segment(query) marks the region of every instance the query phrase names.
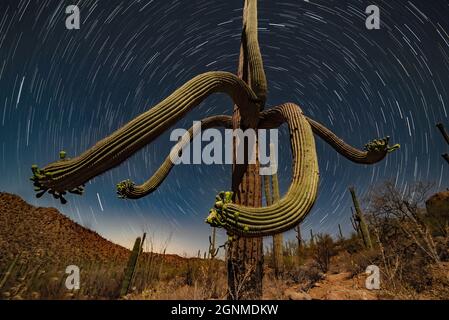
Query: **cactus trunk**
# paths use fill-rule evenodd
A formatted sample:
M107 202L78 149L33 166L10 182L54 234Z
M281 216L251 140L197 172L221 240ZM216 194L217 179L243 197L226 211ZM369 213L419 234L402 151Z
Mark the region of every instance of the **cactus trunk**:
M252 238L238 237L231 242L227 251L228 291L228 299L236 300L262 299L263 261L263 243L262 238ZM254 71L254 58L248 51L259 53L257 41L257 1L253 0L245 0L243 11L243 28L238 69L238 76L252 87L255 81L257 83L257 75ZM253 164L238 164L234 163L232 177L232 190L234 193L234 203L251 207L261 207L262 203L261 184L261 178L259 174L259 162ZM241 116L239 108L235 105L232 119L233 129L240 129ZM255 41L256 48L249 48L251 40ZM258 94L264 96L266 93ZM256 123L256 119L252 119Z
M368 226L364 215L361 209L356 195L354 187L350 187L349 190L350 191L354 206L355 214L354 219L355 221L363 241L366 248L371 249L372 247L371 237L370 236Z

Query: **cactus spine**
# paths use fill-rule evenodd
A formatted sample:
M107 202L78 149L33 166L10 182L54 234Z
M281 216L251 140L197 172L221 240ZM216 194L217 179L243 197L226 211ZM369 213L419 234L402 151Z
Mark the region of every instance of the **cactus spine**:
M370 236L368 226L364 215L360 207L359 202L356 195L354 187L350 187L349 190L351 194L352 199L354 206L355 213L353 217L355 222L362 237L363 242L366 248L371 249L372 247L371 237Z
M143 249L143 242L139 236L135 241L132 251L129 258L127 266L125 270L125 273L120 293L120 296L124 296L128 294L132 283L133 277L135 273L139 255ZM145 239L146 234L144 232L144 235L142 239Z

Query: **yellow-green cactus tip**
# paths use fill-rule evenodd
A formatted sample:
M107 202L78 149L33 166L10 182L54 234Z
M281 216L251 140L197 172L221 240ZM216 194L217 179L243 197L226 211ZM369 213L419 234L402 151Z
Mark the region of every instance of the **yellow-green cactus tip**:
M390 153L396 150L400 149L400 144L396 144L392 146L387 148L387 152Z
M205 221L207 223L212 225L213 224L217 221L217 212L214 208L210 209L209 214Z
M218 208L222 208L223 206L223 201L217 201L215 204L216 207Z
M244 233L249 232L249 226L247 225L245 225L243 231L246 232Z
M59 154L59 158L62 160L66 158L66 152L64 151L60 151Z
M226 192L225 193L225 202L232 202L232 199L233 193L234 192L228 191Z

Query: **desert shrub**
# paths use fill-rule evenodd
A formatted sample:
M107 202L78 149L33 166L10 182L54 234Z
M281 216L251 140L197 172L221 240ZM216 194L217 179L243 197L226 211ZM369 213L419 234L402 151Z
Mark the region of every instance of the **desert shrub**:
M187 263L185 267L184 274L185 284L192 287L199 277L200 273L200 268L199 261L196 260L198 259L192 258L187 261Z
M380 255L378 250L374 249L372 250L363 250L354 253L350 255L349 262L347 266L348 271L351 273L351 277L365 272L366 268L371 265L379 265L380 261Z
M333 240L331 236L327 234L323 235L321 234L317 234L315 244L313 248L313 257L314 261L319 269L325 274L329 269L331 257L336 254L335 245Z
M365 249L362 241L355 232L351 233L351 234L349 238L340 240L338 244L339 249L343 250L351 254L357 253Z
M299 288L303 291L307 291L314 286L315 283L323 279L324 275L322 271L316 266L300 266L298 272L295 273L295 279L297 283L301 283L301 288Z
M439 258L440 256L441 261L445 262L449 261L449 237L438 237L436 238L435 239L436 248Z
M385 285L392 292L404 292L411 297L430 289L435 283L428 270L434 265L438 265L446 257L444 253L448 251L448 243L444 239L436 240L433 235L434 226L430 224L424 204L432 185L419 182L399 190L392 182L387 182L372 191L368 211L369 226L376 243L376 249L379 255L378 262Z

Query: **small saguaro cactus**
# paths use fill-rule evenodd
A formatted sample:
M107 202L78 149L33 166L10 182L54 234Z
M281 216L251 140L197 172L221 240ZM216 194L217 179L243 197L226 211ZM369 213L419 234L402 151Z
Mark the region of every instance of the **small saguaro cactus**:
M219 250L219 248L216 248L216 228L214 227L212 227L212 233L209 237L209 253L208 251L209 257L210 259L214 259L218 254Z
M341 226L342 225L338 224L339 236L340 239L343 239L344 238L343 235L342 231Z
M351 207L351 215L350 220L353 228L356 232L356 235L360 238L362 238L360 231L360 227L357 216L356 215L354 212L353 207Z
M301 262L301 255L302 243L301 228L299 223L294 229L295 233L296 233L297 245L297 259L298 267L300 266Z
M139 236L135 241L132 251L129 258L127 266L125 270L124 278L122 284L121 290L120 292L120 296L124 296L127 295L131 286L134 274L136 269L138 258L142 249L143 243L143 242ZM144 236L145 238L145 233Z
M296 232L296 237L298 244L298 248L302 247L302 238L300 224L299 224L294 228L295 234Z
M146 237L146 233L143 233L143 236L141 241L139 254L142 254L143 252L143 247Z
M314 234L312 229L310 229L310 246L314 246Z
M440 131L443 137L449 146L449 135L445 129L443 124L442 123L438 123L436 126ZM444 153L443 155L442 153L442 157L449 163L449 155L448 153Z
M349 190L350 191L354 207L355 212L353 217L354 221L358 227L358 229L362 238L364 244L366 248L370 249L372 248L372 244L370 235L367 223L364 215L360 207L355 191L354 187L350 187Z

